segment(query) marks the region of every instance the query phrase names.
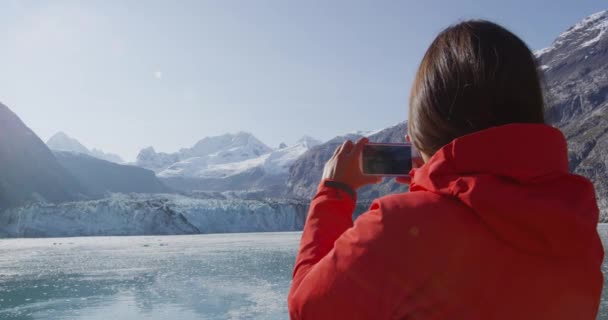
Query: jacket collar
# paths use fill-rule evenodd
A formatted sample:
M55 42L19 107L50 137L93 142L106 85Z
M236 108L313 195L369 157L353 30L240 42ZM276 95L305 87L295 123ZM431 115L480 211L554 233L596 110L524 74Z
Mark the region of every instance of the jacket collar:
M568 157L566 140L559 130L550 126L541 124L511 124L491 128L470 134L456 139L439 150L420 168L413 171L412 186L419 186L431 191L438 191L447 187L451 181L462 175L472 176L479 175L489 175L514 180L520 183L530 183L559 175L568 174Z

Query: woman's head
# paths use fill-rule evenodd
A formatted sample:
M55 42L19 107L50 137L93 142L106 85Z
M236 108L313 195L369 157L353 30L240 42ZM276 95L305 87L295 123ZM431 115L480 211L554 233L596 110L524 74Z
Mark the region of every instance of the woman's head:
M496 126L512 123L544 123L542 91L533 54L522 40L501 26L485 21L466 21L447 28L439 34L428 49L417 72L411 92L409 118L409 135L412 142L420 151L429 156L454 139L467 134Z

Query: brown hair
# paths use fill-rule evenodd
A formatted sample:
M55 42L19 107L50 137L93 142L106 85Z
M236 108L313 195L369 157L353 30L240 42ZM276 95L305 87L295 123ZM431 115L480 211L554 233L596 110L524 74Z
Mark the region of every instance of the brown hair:
M534 56L524 42L512 33L499 25L486 21L475 20L458 23L442 31L430 45L419 67L411 92L409 118L409 134L414 146L430 156L454 139L467 134L496 126L512 123L544 123L543 96Z

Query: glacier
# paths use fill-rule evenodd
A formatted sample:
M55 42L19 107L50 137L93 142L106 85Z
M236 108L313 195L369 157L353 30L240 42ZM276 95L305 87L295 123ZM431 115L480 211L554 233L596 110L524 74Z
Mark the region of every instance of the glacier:
M58 237L91 236L149 235L169 235L213 233L292 231L301 230L306 218L308 203L302 200L280 199L207 199L175 194L112 194L106 198L98 200L68 202L59 204L35 203L20 207L7 209L0 214L0 237Z

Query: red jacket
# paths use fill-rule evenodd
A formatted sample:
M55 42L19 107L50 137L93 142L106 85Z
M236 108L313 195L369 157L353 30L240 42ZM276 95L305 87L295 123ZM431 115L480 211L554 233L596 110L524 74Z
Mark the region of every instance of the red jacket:
M598 212L593 185L586 179L569 173L566 141L558 130L545 125L513 124L493 128L459 138L442 148L422 167L413 174L410 192L388 196L375 200L368 211L359 217L353 227L352 218L356 198L341 189L321 184L312 202L302 238L288 301L291 319L561 319L596 319L603 282L601 270L603 250L597 231Z

